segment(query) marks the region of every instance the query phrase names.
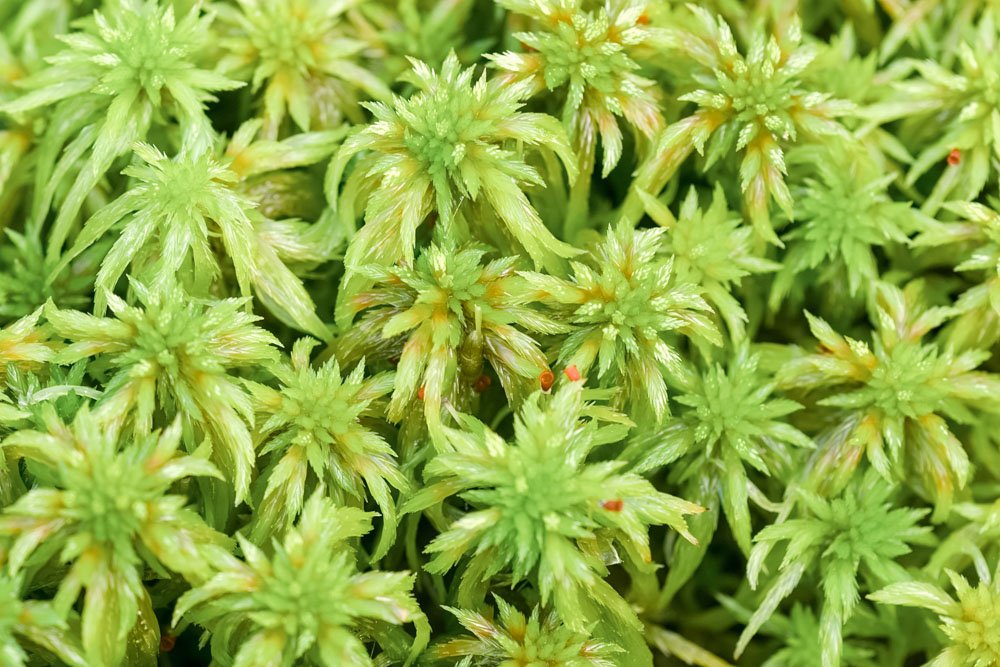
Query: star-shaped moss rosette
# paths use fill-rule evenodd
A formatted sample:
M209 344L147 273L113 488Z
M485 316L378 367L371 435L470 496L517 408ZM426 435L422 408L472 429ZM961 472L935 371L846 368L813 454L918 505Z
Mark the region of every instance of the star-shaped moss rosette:
M681 204L679 212L676 217L662 200L640 192L646 214L664 230L663 252L673 257L674 268L680 279L693 281L702 288L704 298L717 312L726 325L730 338L737 343L745 337L748 317L739 299L732 292L742 284L743 278L756 274L772 272L781 268L781 264L765 259L756 247L752 228L743 224L743 218L729 209L726 197L721 187L717 185L712 194L711 204L706 208L700 207L697 189L691 188Z
M188 439L210 438L214 460L234 487L236 501L245 500L256 458L249 426L254 419L251 399L230 370L273 361L277 355L277 339L254 323L259 319L244 311L245 300L198 301L174 285L153 291L136 282L131 285L140 304L133 306L111 293L106 296L114 318L99 317L75 311L46 307L46 317L56 334L71 343L59 352L58 361L70 364L93 356L108 374L106 394L95 408L111 429L119 430L128 423L138 435L150 433L159 419L181 416Z
M554 237L526 196L524 188L546 185L541 173L526 161L529 154L542 153L559 156L572 182L576 177L576 163L565 132L556 119L545 114L520 111L529 92L527 84L517 86L483 74L475 80L475 68L463 69L453 53L437 72L416 59L406 80L417 88L409 98L394 97L391 103L366 104L376 119L346 140L328 171L327 196L347 229L354 229L355 219L363 214L365 223L351 241L344 260L349 273L371 263L388 265L400 259L409 264L414 258L417 228L434 212L445 237L473 231L493 235L524 252L537 264L558 266L560 259L578 254L578 250ZM339 184L345 168L354 156L359 157L342 189ZM346 323L346 316L338 314L339 322Z
M688 5L695 18L692 29L677 28L672 31L669 51L690 62L690 91L679 98L694 103L698 108L694 113L668 126L661 134L647 160L637 170L630 195L624 206L625 217L636 221L641 215L640 190L656 195L695 149L705 156L704 170L734 153L740 155L739 180L748 215L759 235L774 243L780 243L773 230L769 212L772 199L791 218L794 203L785 180L784 152L789 146L834 137L842 143L851 139L837 118L851 112L852 105L804 87L800 75L816 56L814 47L802 44L801 25L796 17L776 36L757 30L745 55L740 52L728 23L704 8Z
M78 30L62 37L65 47L49 59L49 66L19 82L27 93L0 106L0 111L16 116L49 110L50 120L38 150L32 215L34 227L40 227L59 190L69 187L57 203L57 215L48 234L46 253L50 260L57 258L82 205L118 157L128 154L135 142L146 140L151 130L176 123L181 134L193 144L205 149L212 142L212 128L203 106L216 98L213 94L243 85L198 65L209 44L211 16L201 14L200 2L178 18L172 5L163 6L155 0L119 0L83 20ZM86 156L84 165L76 163Z
M316 3L311 0L238 0L235 6L222 4L218 6L220 26L223 34L222 45L226 53L219 67L231 75L250 82L252 93L259 95L264 137L275 139L284 128L287 115L300 130L335 128L345 116L355 123L364 120L357 102L366 99L389 100L391 93L387 85L360 61L367 44L356 37L344 15L353 3L345 2Z
M219 263L211 246L211 237L218 237L233 265L240 293L245 296L250 294L255 261L251 242L252 226L250 215L253 204L230 188L236 176L214 157L208 148L187 147L172 159L153 146L139 143L134 147L135 155L144 163L126 168L125 174L133 179L133 186L120 197L100 210L85 223L72 246L62 257L56 273L67 266L79 254L123 222L122 231L103 260L96 282L95 312L102 315L105 310L103 294L113 289L128 269L146 274L149 286L154 288L175 281L179 275L189 274L188 291L206 295L220 273Z
M801 513L763 528L754 538L755 544L746 572L751 586L756 588L767 557L775 546L785 541L784 555L777 572L772 575L759 606L750 619L737 644L736 658L743 652L752 636L807 575L818 575L823 600L817 640L822 646L822 667L834 667L840 663L843 627L852 616L859 601L859 591L906 579L906 570L896 559L909 553L911 544L930 545L933 541L929 527L917 525L929 511L894 506L891 500L894 489L871 470L852 484L838 497L828 499L801 489L795 490L795 499Z
M531 287L516 271L518 257L505 257L486 261L487 249L477 244L459 246L433 244L424 249L413 267L397 266L392 268L370 267L366 272L375 282L373 289L358 294L349 305L359 314L358 323L338 340L338 355L345 364L356 363L358 359L383 349L398 356L397 374L387 416L393 421L401 421L419 399L432 434L438 436L444 405L464 410L471 394L488 386L489 376L483 375L491 368L513 405L538 386L540 375L550 368L545 356L533 335L566 333L567 328L532 307Z
M622 157L623 139L618 118L624 120L641 135L651 140L664 126L664 120L657 103L655 82L638 74L638 52L644 49L651 55L654 31L649 24L646 1L641 0L607 3L588 11L585 0L501 0L500 4L512 12L532 18L531 31L515 33L514 37L527 49L520 54L510 51L489 56L496 67L505 73L503 79L513 82L530 81L534 95L544 90L557 91L562 99L562 120L580 156L582 178L588 178L594 162L599 137L603 152L601 175L606 178Z
M240 177L278 163L293 166L333 150L334 138L327 135L306 136L294 157L293 148L276 142L255 147L248 145L258 124L248 124L234 136L231 156L219 159L212 148L185 147L172 159L151 145L138 143L133 150L143 163L125 168L124 174L134 179L132 188L88 218L71 247L50 274L55 278L80 255L118 227L121 231L102 261L96 280L95 311L102 315L106 306L102 294L112 291L126 270L143 275L151 289L182 279L188 292L202 297L216 292L225 265L235 274L236 288L243 297L256 291L258 298L289 325L325 339L330 335L307 291L282 260L326 259L318 247L309 252L309 233L295 221L267 221L256 210L256 204L238 187ZM229 168L232 164L241 170L240 174Z
M930 219L907 202L894 200L888 190L895 178L891 175L879 176L881 170L871 161L845 151L837 151L821 160L813 151L801 151L791 157L816 166L805 167L816 174L793 187L795 225L783 238L787 248L769 296L769 305L773 309L790 302L798 304L805 300L807 287L829 290L846 290L850 298L862 296L863 290L878 279L880 255L886 248L907 246L909 235L929 224Z
M409 488L407 481L397 464L395 452L380 434L367 427L364 420L381 416L385 406L380 400L392 390L395 375L385 372L366 379L364 363L359 363L350 374L342 374L335 358L315 367L310 362L310 352L319 343L311 339L300 339L293 345L290 362L284 359L270 365L270 371L280 383L277 388L247 380L256 415L256 436L259 441L258 456L266 461L260 475L267 482L257 507L250 537L259 544L290 526L301 511L306 495L318 484L323 484L330 495L340 503L350 502L362 505L370 495L378 506L383 518L382 545L373 556L377 560L395 540L396 509L391 491Z
M940 622L939 627L946 639L944 649L928 663L942 667L959 667L969 665L1000 665L1000 582L1000 567L992 575L988 569L979 572L980 582L975 588L961 575L949 569L946 573L956 594L952 596L936 585L920 581L905 581L897 582L869 595L869 599L881 604L906 606L926 609L938 615Z
M934 502L937 518L945 515L954 497L969 479L970 469L967 451L953 431L953 425L975 422L977 411L997 413L1000 378L992 373L974 370L990 356L985 350L955 351L928 339L928 334L954 314L950 308L926 308L919 283L911 283L905 290L882 282L877 286L872 309L874 332L871 344L836 334L829 324L807 313L811 329L821 345L816 353L802 355L785 365L778 378L782 387L822 392L817 404L833 411L831 426L816 436L817 449L807 474L809 486L827 490L841 488L864 458L887 480L904 480Z
M674 268L676 260L661 253L666 229L635 230L624 222L609 229L587 258L587 262L574 262L570 279L536 273L523 273L532 287L531 297L550 306L555 319L571 323L574 329L560 344L558 361L586 375L593 367L595 376L603 387L621 387L623 400L637 416L647 410L656 422L668 415L666 374L680 374L681 359L676 340L681 335L702 343L722 344L721 336L711 317L712 310L703 297L702 288L688 276L682 276Z
M626 626L641 627L633 609L605 579L608 568L599 555L606 549L615 549L632 567L642 570L653 566L647 533L651 526L666 525L692 540L684 517L704 510L696 504L657 491L647 479L623 470L625 461L592 460L593 451L602 444L618 441L623 434L622 423L600 424L596 418L584 418L586 407L582 382L566 382L550 396L538 391L525 401L514 423L514 439L507 441L470 416L461 416L457 429L445 428L447 446L425 466L426 488L412 495L403 512L421 511L455 494L472 508L453 522L425 550L434 557L424 567L432 573L444 573L464 562L457 599L464 608L476 605L493 578L502 575L516 583L528 581L539 590L542 605L550 605L573 630L585 632L594 614L610 613Z
M87 408L81 409L71 423L65 424L50 410L44 431L20 430L0 442L0 449L9 457L27 459L45 468L46 486L33 488L0 513L0 536L12 540L6 565L11 573L42 579L50 558L70 565L58 586L53 605L62 619L83 595L80 629L87 664L110 665L121 663L131 631L150 603L143 581L147 568L166 579L172 571L194 581L203 581L211 575L211 563L228 557L227 536L212 530L196 512L185 507L187 498L169 492L177 481L198 476L219 477L221 473L206 459L207 450L188 455L179 453L182 425L178 419L167 429L136 438L126 436L119 442L116 430ZM159 632L155 625L145 632Z
M774 507L758 484L768 477L782 477L793 461L793 447L809 448L814 445L807 436L786 421L787 416L803 408L800 404L780 396L773 376L760 368L760 358L745 342L737 347L725 365L714 363L688 370L682 390L672 397L681 407L663 427L634 435L624 456L635 462L634 470L642 474L668 466L671 485L683 489L683 494L711 510L691 520L691 529L698 541L693 544L676 541L670 568L655 607L655 611L664 611L672 597L695 572L711 545L721 511L738 546L745 556L750 556L752 530L750 501L769 510Z
M231 558L212 579L184 594L178 601L174 614L174 625L183 619L211 630L213 654L226 663L254 667L290 664L374 667L365 639L384 644L387 652L398 648L398 637L385 628L414 623L417 633L402 655L387 653L389 660L412 659L426 644L429 627L412 594L414 575L403 572L359 571L351 541L371 530L371 515L358 509L338 506L318 492L309 497L296 526L288 530L281 541L274 540L271 556L238 535L243 560Z

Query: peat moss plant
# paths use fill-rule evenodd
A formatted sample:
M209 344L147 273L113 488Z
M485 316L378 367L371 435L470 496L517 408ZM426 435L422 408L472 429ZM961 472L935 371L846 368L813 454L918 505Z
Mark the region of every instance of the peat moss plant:
M0 667L680 667L1000 667L1000 3L987 0L93 0L0 0Z

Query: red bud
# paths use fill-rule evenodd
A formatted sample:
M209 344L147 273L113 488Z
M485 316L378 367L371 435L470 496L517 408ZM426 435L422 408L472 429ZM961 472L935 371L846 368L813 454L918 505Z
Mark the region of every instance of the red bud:
M620 512L623 508L624 503L622 499L614 499L610 500L606 500L602 501L601 505L603 509L613 512Z
M553 373L550 369L546 369L540 374L539 378L539 382L542 390L546 391L550 390L554 383L555 378Z

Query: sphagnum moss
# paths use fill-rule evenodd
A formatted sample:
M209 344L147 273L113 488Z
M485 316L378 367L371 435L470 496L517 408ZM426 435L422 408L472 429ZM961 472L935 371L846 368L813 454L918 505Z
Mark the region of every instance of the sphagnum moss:
M697 667L1000 667L1000 363L1000 91L997 3L954 0L713 0L691 4L630 0L0 0L0 667L282 666Z

